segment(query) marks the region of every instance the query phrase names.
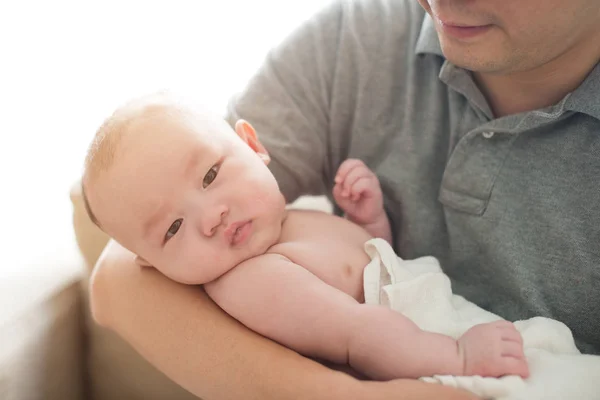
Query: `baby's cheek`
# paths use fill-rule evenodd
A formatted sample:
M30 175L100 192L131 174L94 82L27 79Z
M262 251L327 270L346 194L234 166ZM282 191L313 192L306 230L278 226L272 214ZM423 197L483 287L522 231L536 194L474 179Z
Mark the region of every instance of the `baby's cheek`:
M189 262L185 256L181 253L174 257L163 257L157 266L156 269L168 278L174 281L185 284L196 284L197 278L193 266L192 268L193 263Z
M216 279L238 264L239 260L234 259L234 253L229 251L226 247L225 249L220 248L204 255L196 266L195 273L199 284L207 283Z

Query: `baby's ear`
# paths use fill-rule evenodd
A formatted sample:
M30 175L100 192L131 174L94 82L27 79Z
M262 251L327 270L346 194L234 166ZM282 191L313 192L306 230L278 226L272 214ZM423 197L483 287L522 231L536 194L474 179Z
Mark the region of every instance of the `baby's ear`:
M254 129L251 124L244 120L241 119L236 122L235 126L235 130L238 135L263 161L267 165L270 161L270 157L266 149L260 142Z
M143 258L139 256L136 256L135 261L136 264L141 266L144 267L152 267L152 265Z

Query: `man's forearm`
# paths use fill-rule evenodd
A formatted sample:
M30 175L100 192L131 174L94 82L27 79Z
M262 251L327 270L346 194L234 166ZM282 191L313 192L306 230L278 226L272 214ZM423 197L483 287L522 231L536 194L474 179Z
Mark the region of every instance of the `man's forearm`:
M464 365L457 343L453 338L443 335L423 331L405 316L386 307L362 304L356 319L356 327L349 343L348 355L350 365L373 379L386 380L397 378L416 378L438 374L463 375Z

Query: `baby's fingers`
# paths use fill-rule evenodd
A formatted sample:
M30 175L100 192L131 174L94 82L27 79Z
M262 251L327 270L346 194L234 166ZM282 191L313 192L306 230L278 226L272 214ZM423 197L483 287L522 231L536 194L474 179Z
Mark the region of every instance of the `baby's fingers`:
M522 358L524 357L523 346L518 343L511 341L503 341L502 344L501 356L506 357Z
M346 176L345 180L343 182L343 193L346 194L352 194L352 195L356 194L356 183L360 181L365 181L369 182L369 179L372 175L370 171L365 166L358 165L350 170Z
M348 197L347 195L345 196L344 197L343 190L343 185L342 183L338 183L334 185L332 192L333 195L337 202L338 201L339 201Z
M514 342L522 346L523 345L523 341L522 336L518 330L513 325L512 327L502 328L501 334L501 338L506 341L509 341Z
M361 177L355 181L349 191L352 201L358 201L363 194L367 195L372 194L372 180L367 177Z
M358 167L366 167L362 161L358 159L346 159L340 166L337 171L335 179L335 183L340 183L344 182L347 178L348 174L354 169Z
M526 361L523 357L522 359L511 357L503 357L502 360L503 368L504 366L505 375L518 375L524 378L529 377L529 369Z

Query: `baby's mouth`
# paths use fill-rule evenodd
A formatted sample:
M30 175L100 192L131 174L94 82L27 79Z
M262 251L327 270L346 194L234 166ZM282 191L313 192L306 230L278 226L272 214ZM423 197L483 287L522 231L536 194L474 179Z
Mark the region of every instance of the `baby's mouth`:
M225 233L226 238L229 244L233 246L243 243L249 236L251 232L252 224L252 220L245 220L247 221L242 221L231 224L226 230Z

